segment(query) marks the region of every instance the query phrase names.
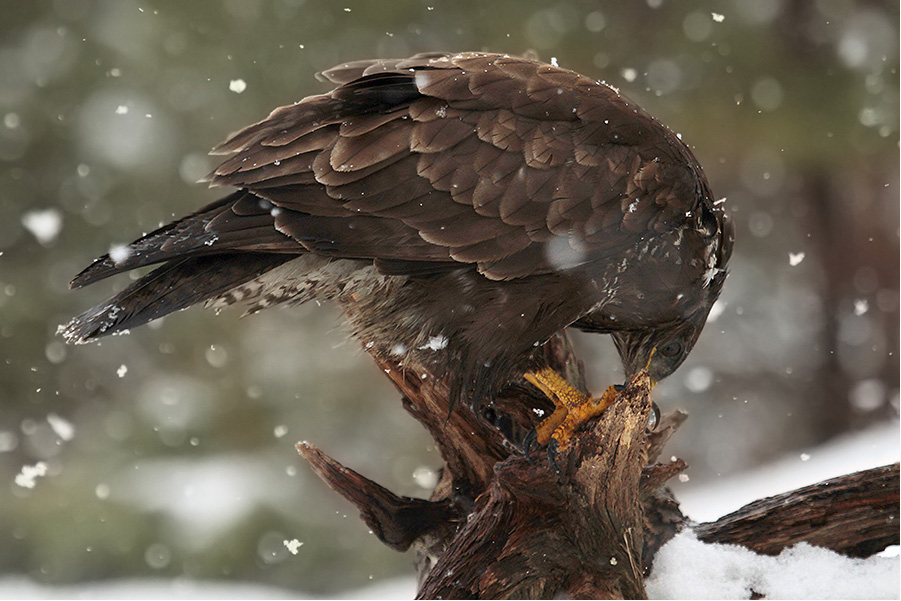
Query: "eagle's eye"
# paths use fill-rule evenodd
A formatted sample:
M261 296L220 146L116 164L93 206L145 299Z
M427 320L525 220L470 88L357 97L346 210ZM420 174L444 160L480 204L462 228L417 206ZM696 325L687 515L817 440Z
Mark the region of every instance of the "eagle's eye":
M681 354L683 350L683 344L679 341L672 341L664 345L663 345L658 349L661 355L668 358L672 358L677 356Z

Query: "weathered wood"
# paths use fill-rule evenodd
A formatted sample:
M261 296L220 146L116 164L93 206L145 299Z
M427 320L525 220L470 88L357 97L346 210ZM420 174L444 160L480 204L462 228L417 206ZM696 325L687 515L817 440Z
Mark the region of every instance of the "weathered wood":
M642 516L638 501L639 483L646 455L645 430L650 411L649 382L646 376L634 379L621 394L614 411L609 411L587 429L571 447L557 456L558 473L542 450L529 458L513 455L495 465L494 478L485 494L477 499L475 510L424 580L419 594L421 598L644 598L642 563Z
M365 522L381 540L395 549L414 548L419 555L420 598L644 598L643 574L644 532L648 527L642 506L657 506L657 488L686 465L676 462L647 466L650 382L644 373L628 384L610 410L586 427L566 450L555 454L552 463L545 448L535 448L527 457L520 447L524 438L553 407L546 398L526 383L514 384L503 391L480 419L468 410L449 410L446 384L416 366L398 366L386 357L375 358L404 396L404 406L431 433L446 463L441 478L429 501L400 497L332 460L305 442L297 448L331 487L357 505ZM543 348L543 361L584 391L582 368L565 337L556 337ZM654 520L653 550L674 534L677 520ZM684 417L665 417L661 425L670 424L653 436L660 447Z
M645 574L650 571L653 559L659 549L679 532L688 522L688 518L682 514L677 501L671 492L665 485L668 480L687 469L687 463L674 457L671 461L663 463L649 463L657 461L666 444L688 417L684 411L676 410L662 416L654 431L648 434L648 464L644 468L640 485L642 507L645 519L645 531L643 555Z
M320 477L359 508L363 519L380 539L395 550L415 549L420 580L418 598L644 598L644 578L658 549L689 523L665 483L688 466L676 458L660 461L665 445L687 416L677 411L663 416L652 433L646 430L652 409L649 380L642 374L632 380L607 412L581 429L567 449L550 457L545 447L522 451L523 440L554 406L525 381L508 386L480 415L465 409L450 410L446 383L418 365L399 366L392 358L374 357L403 395L404 407L429 430L446 464L429 501L398 496L324 455L306 442L297 447ZM737 543L759 552L774 553L802 540L861 557L898 542L898 465L833 480L757 502L714 523L695 526L701 541ZM542 361L584 392L583 370L565 336L555 337L542 348Z
M714 522L701 524L693 528L701 541L738 544L760 553L776 555L785 548L802 541L834 550L853 557L867 557L882 550L889 545L899 544L899 463L831 479L786 493L756 501Z
M399 551L406 551L414 541L434 532L447 528L462 518L449 502L432 502L420 499L399 496L332 459L307 442L297 444L298 452L307 460L317 475L333 489L357 506L361 513L361 517L379 539L388 546Z
M676 460L666 464L656 464L645 466L640 487L641 493L641 504L645 520L644 525L645 530L643 556L645 573L649 572L655 555L660 548L686 526L690 520L682 514L678 502L669 489L662 484L671 477L676 475L688 468L687 464L681 460Z

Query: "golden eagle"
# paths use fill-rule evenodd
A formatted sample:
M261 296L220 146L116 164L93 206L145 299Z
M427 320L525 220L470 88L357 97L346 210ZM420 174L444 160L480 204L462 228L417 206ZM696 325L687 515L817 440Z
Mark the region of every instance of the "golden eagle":
M74 289L140 266L161 264L119 294L61 327L68 341L83 342L127 329L202 301L216 307L240 303L252 312L275 304L325 299L340 303L356 336L372 351L428 367L432 374L449 376L452 400L475 404L491 398L505 383L523 375L551 395L562 385L532 360L536 347L567 326L612 335L629 376L646 367L653 382L674 372L691 350L722 287L732 246L732 226L713 198L699 163L678 136L610 86L559 67L508 55L471 52L345 63L323 73L337 88L273 111L267 118L236 133L212 152L229 157L209 176L211 186L232 185L237 191L98 259L71 282Z

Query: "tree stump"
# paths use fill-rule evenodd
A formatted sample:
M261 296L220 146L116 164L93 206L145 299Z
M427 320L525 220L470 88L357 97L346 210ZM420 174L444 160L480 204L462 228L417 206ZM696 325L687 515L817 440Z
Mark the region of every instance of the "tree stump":
M400 366L388 357L374 357L403 395L404 407L431 433L445 461L438 484L428 500L398 496L340 464L306 442L297 448L321 478L360 509L362 518L379 539L394 550L416 550L420 598L646 598L644 580L656 551L688 523L665 483L688 466L680 460L657 463L663 447L687 416L677 411L663 417L654 431L649 430L652 407L648 375L640 373L621 391L615 403L597 419L586 425L567 448L550 457L544 448L521 451L522 440L553 407L542 394L524 382L509 385L479 417L466 408L449 409L447 383L417 366ZM775 520L795 518L784 498L775 504L777 517L771 512L726 516L731 520L698 526L700 539L735 542L757 549L750 542L773 538L766 533ZM892 488L890 475L881 473L879 508L862 510L844 524L860 532L861 519L870 521L868 550L897 539L898 467ZM546 363L584 392L583 370L564 334L553 338L542 349ZM782 542L815 541L816 526L798 526ZM858 490L852 484L842 492L850 500ZM845 536L843 550L855 545ZM811 498L806 495L798 504L805 505ZM894 510L894 522L885 517Z

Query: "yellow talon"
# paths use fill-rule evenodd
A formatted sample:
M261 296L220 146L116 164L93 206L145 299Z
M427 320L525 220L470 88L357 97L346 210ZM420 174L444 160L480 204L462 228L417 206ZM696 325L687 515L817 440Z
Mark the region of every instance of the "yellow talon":
M557 444L557 450L565 449L576 431L583 423L602 414L614 401L619 393L614 386L610 386L600 398L595 399L584 394L574 387L555 371L549 368L544 368L540 370L524 374L524 378L544 393L555 405L555 411L537 426L536 433L538 444L546 445L553 439Z

